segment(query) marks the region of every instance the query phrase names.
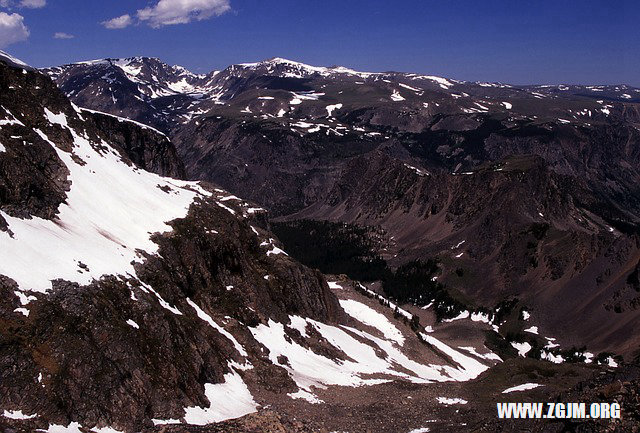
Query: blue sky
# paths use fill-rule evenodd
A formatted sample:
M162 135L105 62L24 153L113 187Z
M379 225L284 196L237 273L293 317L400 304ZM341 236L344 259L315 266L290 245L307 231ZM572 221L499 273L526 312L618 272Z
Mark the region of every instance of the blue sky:
M169 63L182 65L195 72L206 72L236 63L254 61L276 56L316 65L343 65L366 71L394 70L434 74L458 79L526 83L547 83L640 84L640 1L507 0L494 1L400 0L182 0L188 7L181 10L173 0L0 0L0 25L3 17L12 17L12 26L20 16L29 36L2 48L35 66L49 66L87 59L143 55L158 57ZM55 33L73 35L70 39L54 38ZM4 37L16 39L16 31L7 35L5 30ZM107 25L108 19L122 18ZM0 45L4 36L0 27ZM104 26L124 28L110 30Z

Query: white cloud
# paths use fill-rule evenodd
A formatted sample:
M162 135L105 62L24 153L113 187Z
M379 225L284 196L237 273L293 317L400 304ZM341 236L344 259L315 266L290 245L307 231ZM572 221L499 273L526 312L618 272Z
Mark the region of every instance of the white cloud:
M103 22L101 24L108 29L121 29L127 27L133 23L132 17L128 14L126 14L119 17L114 18Z
M136 11L136 16L139 21L146 23L153 28L157 28L168 25L185 24L194 21L200 21L208 19L212 17L221 15L231 10L230 0L159 0L156 4ZM102 23L108 28L123 28L133 23L129 15L122 16ZM123 20L126 24L118 25L119 20Z
M29 36L30 33L28 28L24 24L23 20L24 20L23 16L16 13L8 14L4 12L0 12L0 48L3 48L14 43L26 40Z
M72 39L76 36L63 32L56 32L53 37L56 39Z
M46 0L21 0L19 4L20 7L31 8L35 9L36 8L41 8L45 6L46 6Z
M160 0L155 6L142 9L137 11L137 17L142 21L148 22L149 25L157 28L165 25L184 24L188 23L194 20L201 21L212 17L221 15L230 10L229 0Z

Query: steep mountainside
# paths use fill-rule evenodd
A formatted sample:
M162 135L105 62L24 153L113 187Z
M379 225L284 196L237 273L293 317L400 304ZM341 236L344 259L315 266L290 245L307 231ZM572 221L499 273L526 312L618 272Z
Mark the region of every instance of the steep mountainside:
M113 84L107 92L102 70L127 75L127 69L158 64L156 59L138 58L76 64L48 70L65 92L79 104L150 122L173 137L190 179L210 180L263 206L281 220L316 219L346 222L381 229L386 240L378 252L394 266L416 259L438 258L442 272L439 279L471 307L491 307L514 296L535 314L541 329L558 337L562 343L637 356L638 341L633 331L640 321L638 224L640 220L640 89L623 86L513 86L501 83L468 82L410 73L363 73L341 67L321 68L281 59L232 66L189 81L191 87L156 95L147 91L144 96L125 90L134 82L141 90L155 82L154 75L138 74ZM142 99L148 103L144 112L119 107ZM164 80L167 87L179 79L181 68Z
M175 147L166 135L148 126L123 118L108 114L82 108L82 116L91 118L96 124L99 129L107 134L108 141L119 146L136 165L145 170L164 176L179 179L185 179L186 175L184 165L182 161L177 154Z
M273 431L334 431L342 425L355 432L370 430L370 411L383 415L373 406L354 415L336 416L336 409L346 405L388 396L393 410L374 424L379 432L417 429L424 421L425 408L437 413L443 430L463 425L464 419L435 397L482 375L503 359L485 346L488 336L502 344L505 357L515 357L515 351L495 334L493 318L485 314L435 327L430 312L416 308L406 311L362 286L344 279L327 283L323 275L291 259L267 228L264 210L213 185L175 179L148 172L141 167L172 175L177 169L171 144L143 125L85 111L71 104L48 77L0 53L0 404L2 431L88 432L207 431L196 427L258 413L226 424L231 429L273 427ZM594 362L568 367L575 379L597 372L601 367ZM397 398L409 388L422 396L415 407ZM513 385L511 377L503 377L491 392L499 394L504 380ZM563 367L547 377L566 374ZM549 379L549 392L558 389Z

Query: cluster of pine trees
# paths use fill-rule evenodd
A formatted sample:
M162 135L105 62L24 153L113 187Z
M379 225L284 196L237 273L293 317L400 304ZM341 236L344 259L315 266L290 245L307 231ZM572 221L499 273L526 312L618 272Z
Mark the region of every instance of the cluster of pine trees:
M454 317L466 309L465 305L453 298L442 284L435 279L440 272L437 260L415 260L401 266L394 271L388 265L385 260L376 253L376 244L374 240L377 234L373 229L351 224L309 220L298 220L289 222L273 223L272 229L284 245L287 252L307 266L318 269L325 274L345 274L351 279L364 282L381 281L386 296L398 303L411 303L422 306L431 303L439 320Z

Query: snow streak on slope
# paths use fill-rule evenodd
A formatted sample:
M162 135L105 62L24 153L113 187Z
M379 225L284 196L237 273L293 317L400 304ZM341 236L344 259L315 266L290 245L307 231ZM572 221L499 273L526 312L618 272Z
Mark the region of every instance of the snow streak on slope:
M94 113L106 116L113 118L117 120L121 123L125 122L126 123L131 123L136 125L144 129L150 130L158 134L166 137L167 135L157 129L145 124L126 118L125 118L108 113L90 109L84 108L80 108L81 111L85 111L90 113Z
M55 114L47 110L43 113L49 122L68 130L74 139L71 153L59 149L43 131L36 130L40 137L49 142L70 172L71 187L65 202L59 206L56 220L49 220L38 218L22 219L0 212L7 222L12 233L0 232L0 251L7 252L0 261L0 273L8 276L16 281L21 289L45 292L51 288L51 280L60 278L85 285L104 275L117 275L136 274L131 262L140 260L139 249L152 254L157 251L157 245L150 240L150 235L156 232L166 232L172 229L166 222L186 216L189 207L196 197L209 194L195 183L164 178L135 168L122 161L120 155L105 142L96 144L102 146L99 151L85 135L69 127L65 113Z
M239 354L246 358L248 355L246 351L233 335L231 334L215 322L210 315L205 312L199 307L189 298L187 298L187 302L196 312L199 318L207 322L208 324L219 332L232 342L235 348Z
M270 319L267 325L261 324L250 330L256 340L265 346L269 351L269 359L275 364L285 368L302 392L289 395L294 398L303 398L311 402L320 402L313 394L313 386L322 389L329 385L354 386L374 385L398 378L421 384L436 382L469 380L476 377L488 367L466 356L433 338L429 338L429 343L450 357L459 366L425 364L412 360L400 350L396 341L378 338L366 332L346 326L337 327L312 320L292 316L290 325L285 326ZM307 328L312 328L322 336L324 340L343 353L343 359L331 359L299 344L287 335L286 328L297 329L303 336L307 336ZM370 375L382 375L387 377L371 379ZM286 357L286 362L282 363L282 357Z
M508 388L501 392L503 393L503 394L520 391L524 391L536 388L542 386L542 385L534 383L526 383L524 384Z
M0 60L1 60L7 63L8 65L20 68L27 70L32 70L34 69L22 61L1 50L0 51Z
M394 325L382 314L377 312L363 303L353 300L339 300L340 304L346 313L362 323L373 327L377 329L388 339L394 341L401 346L404 344L405 338L395 325Z

